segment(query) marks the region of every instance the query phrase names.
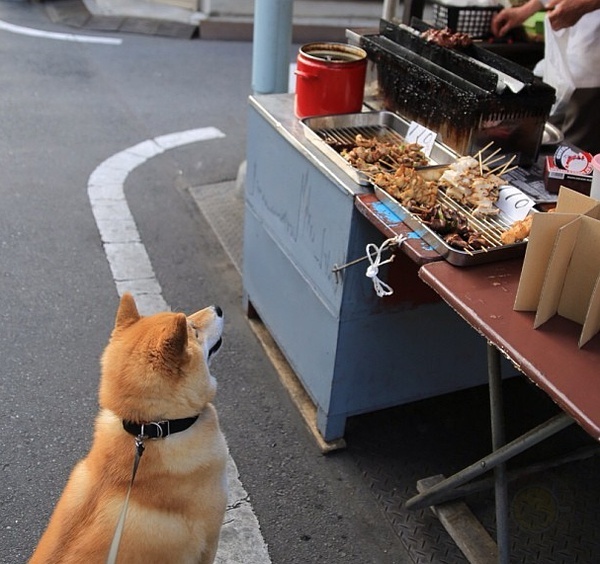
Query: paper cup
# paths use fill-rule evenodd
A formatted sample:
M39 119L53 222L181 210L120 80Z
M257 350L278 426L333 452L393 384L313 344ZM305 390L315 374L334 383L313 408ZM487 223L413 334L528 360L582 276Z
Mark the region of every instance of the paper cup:
M592 162L593 168L591 189L590 190L590 196L596 200L600 200L600 154L598 154L593 157Z

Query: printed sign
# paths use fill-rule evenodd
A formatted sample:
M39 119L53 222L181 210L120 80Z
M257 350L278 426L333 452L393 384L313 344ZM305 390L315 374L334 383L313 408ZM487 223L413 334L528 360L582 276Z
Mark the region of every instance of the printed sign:
M413 121L410 124L405 138L408 143L417 143L422 146L422 150L425 155L429 157L435 143L437 134L418 123Z
M516 187L509 185L504 185L499 188L499 197L496 206L507 216L513 221L524 219L536 202Z

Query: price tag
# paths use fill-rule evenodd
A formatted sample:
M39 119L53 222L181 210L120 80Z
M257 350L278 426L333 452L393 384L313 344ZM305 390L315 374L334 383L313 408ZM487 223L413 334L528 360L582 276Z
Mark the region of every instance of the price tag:
M416 122L412 121L409 126L409 128L405 138L408 143L417 143L423 147L422 152L428 157L429 157L433 148L437 134Z
M509 185L504 185L499 188L499 197L496 205L510 220L515 221L524 219L535 204L535 201L516 187Z

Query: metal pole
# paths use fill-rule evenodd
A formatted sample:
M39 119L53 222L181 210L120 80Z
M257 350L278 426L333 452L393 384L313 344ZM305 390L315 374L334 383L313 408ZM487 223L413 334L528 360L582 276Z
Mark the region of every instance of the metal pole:
M412 17L422 19L423 15L425 0L404 0L404 6L403 10L402 23L410 25Z
M290 60L290 49L292 38L293 14L293 0L255 0L253 40L252 77L252 88L254 93L259 94L284 93L288 91Z
M536 444L574 423L574 420L567 414L562 412L536 427L492 453L416 496L408 500L405 505L408 509L419 509L435 505L445 500L447 492L494 468L499 464L526 450Z
M396 10L396 5L398 2L398 0L384 0L382 14L382 18L388 21L392 21L395 16Z
M488 342L487 347L487 357L491 414L492 447L494 452L498 450L505 445L505 434L501 369L501 362L499 350ZM494 468L496 522L496 538L498 549L498 564L509 564L510 554L509 526L508 521L508 494L506 470L506 465L503 461Z

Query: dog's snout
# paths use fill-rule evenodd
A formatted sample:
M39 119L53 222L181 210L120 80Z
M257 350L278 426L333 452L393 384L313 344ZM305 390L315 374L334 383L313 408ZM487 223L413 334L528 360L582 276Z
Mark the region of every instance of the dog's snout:
M223 311L221 307L217 305L216 304L213 308L215 312L218 317L223 317Z

